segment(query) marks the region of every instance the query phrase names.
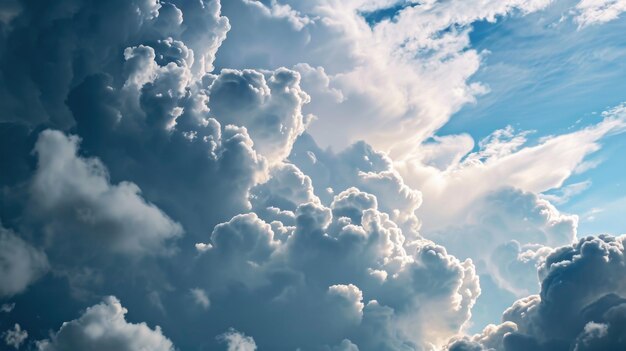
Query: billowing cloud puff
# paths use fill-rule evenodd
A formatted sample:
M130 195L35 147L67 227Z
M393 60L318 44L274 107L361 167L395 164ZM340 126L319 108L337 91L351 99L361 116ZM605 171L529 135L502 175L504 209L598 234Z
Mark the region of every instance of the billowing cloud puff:
M339 313L347 317L348 319L353 318L356 323L360 322L362 318L364 305L362 301L363 297L362 291L354 285L350 284L348 285L333 285L328 288L328 296L333 299L336 299L341 306L342 304L341 310Z
M339 4L328 0L305 1L296 0L274 1L261 4L256 1L236 0L224 2L223 13L231 19L232 29L217 58L217 63L234 67L294 67L304 73L312 67L323 67L329 82L320 85L319 74L305 74L304 86L313 87L310 91L315 102L307 108L320 118L311 125L311 132L323 146L345 147L358 140L365 139L377 148L399 154L411 153L413 149L447 121L451 114L487 90L479 84L466 82L478 69L482 55L470 47L469 32L471 23L482 20L491 21L516 11L528 13L542 9L549 4L549 0L477 1L429 2L423 3L392 1L352 1ZM281 41L275 40L279 34Z
M150 350L159 351L174 351L175 347L169 339L165 337L158 325L154 330L144 323L133 324L126 321L125 316L128 311L123 307L118 299L112 296L104 299L102 303L90 307L77 319L64 323L58 331L52 335L50 339L43 340L36 343L39 351L60 351L83 350L105 351L109 350L132 351Z
M142 45L125 48L125 85L116 88L106 76L92 76L71 92L68 103L77 121L77 129L83 137L83 147L88 151L100 156L109 167L112 174L136 181L148 196L165 205L174 217L180 218L193 234L250 208L249 191L251 187L268 179L269 166L276 166L289 154L296 137L303 132L307 122L301 112L302 105L308 101L308 96L299 88L299 73L285 69L259 72L251 70L223 70L220 74L195 77L189 66L189 50L183 43L167 40L165 53L158 53L163 45L158 43L153 47ZM170 163L159 162L164 152L172 157ZM221 198L225 202L221 207L206 199ZM176 191L165 193L159 190L165 184ZM191 170L181 174L180 169Z
M511 188L506 188L489 193L483 200L476 203L459 224L437 231L422 233L428 238L443 245L453 254L459 257L469 257L479 264L481 273L490 274L497 284L520 297L537 291L539 287L536 272L536 265L551 250L546 247L553 247L572 243L576 239L578 216L561 213L548 201L534 194Z
M621 349L626 346L622 337L626 318L626 301L623 297L626 293L624 237L600 236L584 238L572 245L558 248L546 258L540 269L540 274L543 278L540 295L532 295L519 300L504 312L503 319L505 323L498 327L490 325L481 335L454 343L449 349L462 350L550 350L598 350Z
M48 240L62 247L82 243L81 251L86 248L92 250L107 249L113 252L132 255L156 255L168 252L167 241L182 235L182 227L171 219L158 208L141 197L140 190L134 183L126 182L111 185L107 170L98 159L78 157L78 137L68 137L57 131L48 130L41 133L35 148L38 159L38 166L32 184L33 207L34 215L43 222L46 234L50 236Z
M199 263L203 271L209 270L208 281L204 288L212 292L217 306L220 296L230 296L244 287L248 292L264 296L275 309L290 308L283 312L272 311L273 319L280 324L300 323L307 331L306 338L283 340L282 347L317 347L340 344L346 336L355 345L364 350L376 349L393 350L398 343L423 347L441 342L461 328L469 318L471 308L479 294L478 279L470 260L462 262L446 253L444 248L425 240L407 241L401 230L386 213L380 212L375 196L351 188L335 196L331 208L315 202L300 204L295 212L295 226L282 226L276 223L268 224L254 214L236 216L230 221L215 227L209 243L205 244ZM277 347L276 340L268 339L262 329L250 329L257 340L267 347ZM378 337L372 337L370 329L385 329L377 333ZM256 314L262 318L265 310L255 308ZM314 313L303 321L297 316ZM321 326L317 324L320 319L324 321Z
M404 230L406 235L413 239L417 237L420 223L415 213L422 203L421 192L406 185L404 180L394 167L391 160L385 153L375 150L365 142L358 142L339 153L320 149L309 135L304 134L296 143L289 160L311 178L316 194L329 207L335 194L350 187L356 187L375 196L380 210L389 214L393 220Z
M45 254L18 236L13 231L3 228L0 223L0 297L7 297L22 292L29 285L43 275L48 269L48 261ZM3 311L7 310L11 311L13 305L7 305L6 310L3 304Z
M251 285L259 284L258 280L263 279L262 273L264 269L264 265L268 264L272 255L280 243L274 239L274 233L270 225L261 220L253 213L234 216L229 222L217 225L211 235L211 253L218 255L214 263L222 266L211 279L215 279L220 276L227 281L233 279L240 282Z
M212 69L216 52L230 27L227 19L220 15L220 2L216 0L160 2L155 0L136 0L107 2L89 1L76 4L69 2L58 2L54 4L21 4L8 30L2 33L3 58L0 68L0 105L5 113L2 119L24 123L49 122L60 129L70 126L74 123L72 114L65 104L69 92L87 77L105 71L113 72L120 69L123 62L121 53L128 47L143 43L153 43L173 37L182 38L193 51L187 62L196 75L201 76ZM116 30L110 31L110 23L115 23ZM43 49L47 55L39 55Z
M231 328L227 332L223 334L218 337L219 340L223 340L227 345L227 351L255 351L257 348L253 338L246 335L235 330Z
M5 313L9 313L14 309L16 304L14 303L5 303L0 306L0 312Z
M281 68L272 72L263 73L251 70L236 71L232 70L223 70L215 79L209 89L209 107L213 116L224 124L232 124L246 127L255 143L256 150L274 163L278 162L288 156L296 139L304 130L310 119L303 116L301 110L303 105L309 102L310 98L305 92L300 89L300 75L296 72Z
M6 331L2 334L5 344L19 350L20 347L25 341L28 337L28 333L26 330L22 330L19 324L16 323L13 328Z
M273 168L270 173L270 177L268 181L255 187L251 191L250 199L253 209L260 217L269 222L275 219L280 221L285 224L293 225L295 218L295 211L298 205L302 203L312 202L319 203L319 199L315 194L311 179L295 166L291 164L282 164Z

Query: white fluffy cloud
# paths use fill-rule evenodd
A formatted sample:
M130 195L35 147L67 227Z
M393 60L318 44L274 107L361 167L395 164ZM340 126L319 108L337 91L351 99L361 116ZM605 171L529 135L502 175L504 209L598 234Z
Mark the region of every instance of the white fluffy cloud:
M624 12L626 12L626 1L622 0L581 0L575 7L573 11L574 15L574 19L579 25L581 27L608 22L616 19Z
M420 221L416 215L416 211L422 203L422 195L420 191L408 186L403 178L394 166L392 161L386 153L376 150L366 142L358 142L338 153L320 149L310 136L304 135L295 145L289 160L310 177L316 194L325 205L330 206L336 194L350 187L355 187L375 196L380 209L390 215L392 220L404 230L406 235L412 239L418 236Z
M32 183L32 197L35 215L45 223L45 231L50 236L50 240L63 247L71 243L82 243L92 250L107 249L113 252L132 255L156 255L168 252L167 242L181 235L183 231L181 226L170 218L154 205L143 199L137 186L129 181L111 185L106 167L97 159L79 157L78 152L79 139L74 136L67 137L61 132L48 130L41 133L35 148L38 158L38 167Z
M48 269L48 261L45 253L29 244L29 243L18 236L13 231L3 228L0 223L0 297L7 297L22 292L29 285L43 275ZM2 304L2 311L11 311L14 305L10 305Z
M539 270L542 281L540 294L525 297L515 302L503 315L504 323L499 326L489 326L480 334L454 342L449 346L449 350L495 350L499 351L528 350L600 350L621 349L626 346L622 337L626 323L626 299L622 296L626 295L624 236L616 237L603 235L598 237L586 237L574 244L558 248L548 255Z
M540 198L536 195L511 188L505 188L489 194L483 199L475 204L458 223L437 231L426 233L427 237L443 245L453 254L459 257L469 257L480 263L481 273L489 273L498 285L520 297L535 292L539 287L536 275L536 264L550 251L549 247L553 247L570 244L576 240L578 220L576 215L561 214L549 201Z
M295 140L304 130L309 121L301 113L302 106L310 101L309 97L300 87L300 75L296 72L281 68L272 72L268 72L266 77L263 73L251 70L236 71L232 70L223 70L211 85L209 89L209 106L212 115L225 124L232 124L246 127L249 132L257 150L274 163L278 162L287 157Z
M363 349L394 349L394 345L406 344L421 347L442 342L462 328L470 316L470 310L480 292L477 276L470 260L460 261L447 253L445 249L425 240L409 241L387 214L379 211L375 196L351 188L335 196L330 208L314 202L300 204L295 212L295 226L286 227L276 222L268 224L254 214L239 215L215 228L209 244L205 244L200 263L204 270L211 270L205 288L214 291L218 296L243 287L255 293L270 292L269 298L279 309L284 303L293 308L283 314L273 314L278 323L294 323L313 306L317 313L298 323L314 323L307 320L321 318L327 323L324 327L307 327L309 337L314 337L308 347L339 344L342 340L335 338L348 336L354 344ZM369 330L381 327L386 331L374 338ZM304 340L296 341L293 347L305 347Z
M26 330L22 330L19 324L16 323L13 328L6 331L2 334L4 341L8 347L10 346L18 350L25 341L28 337L28 334Z
M282 65L311 73L311 67L323 67L323 71L305 75L303 85L314 87L311 91L313 102L307 109L320 118L311 125L311 131L321 145L346 146L355 141L365 139L377 148L397 154L413 153L413 147L429 137L449 119L451 114L486 90L482 85L466 82L480 66L481 54L470 48L468 33L471 22L485 19L491 21L515 11L527 13L542 9L549 4L549 0L406 2L392 11L393 19L386 18L377 23L367 23L367 13L392 9L403 3L396 1L310 1L291 0L282 2L290 16L268 16L269 7L254 1L233 1L224 5L225 15L231 15L233 27L229 39L244 45L225 43L217 59L232 65L272 68ZM284 42L279 44L272 39L279 32ZM329 79L328 83L320 84L319 76ZM297 27L292 25L296 18L302 19ZM244 26L254 22L256 26Z
M77 319L64 323L58 331L52 335L50 339L43 340L36 343L39 351L64 351L83 350L106 351L110 350L131 351L153 350L158 351L174 351L175 347L169 339L165 337L158 325L154 330L144 323L135 324L127 322L125 318L127 311L116 297L106 297L102 303L90 307Z
M257 348L256 344L253 338L248 336L233 329L231 329L218 337L218 339L223 340L227 345L227 351L255 351Z

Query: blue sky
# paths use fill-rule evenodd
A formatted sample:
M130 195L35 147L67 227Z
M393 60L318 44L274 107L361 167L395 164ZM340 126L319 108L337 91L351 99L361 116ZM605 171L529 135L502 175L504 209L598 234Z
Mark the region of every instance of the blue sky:
M531 140L553 134L558 134L596 122L601 112L622 102L626 83L625 55L626 43L623 38L624 21L616 21L599 26L579 28L569 20L561 20L563 10L554 5L544 13L502 18L494 23L483 21L474 23L471 35L472 45L480 51L487 50L484 66L474 76L475 80L486 83L491 93L477 99L477 103L468 105L454 115L449 123L440 130L441 134L466 132L480 140L495 129L508 125L520 130L532 130ZM626 169L626 157L622 151L626 141L619 134L602 140L602 149L590 156L589 161L598 165L583 173L572 176L564 185L590 181L591 185L581 193L574 196L560 206L564 211L581 215L579 234L607 233L620 234L624 227L624 218L618 214L624 211L624 200L626 193L621 175ZM600 211L593 215L594 219L589 219L589 214Z
M626 0L187 0L35 1L9 0L0 6L0 350L53 351L256 351L413 351L626 350L626 182Z

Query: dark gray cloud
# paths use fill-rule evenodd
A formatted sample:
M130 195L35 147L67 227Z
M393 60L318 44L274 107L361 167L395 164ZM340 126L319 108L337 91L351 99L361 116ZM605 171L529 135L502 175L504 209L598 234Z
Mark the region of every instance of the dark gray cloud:
M583 350L617 350L626 347L623 337L626 315L626 290L624 236L616 237L604 235L597 237L587 237L570 246L566 246L556 249L547 257L540 267L540 274L543 278L540 295L532 295L519 300L503 313L504 325L487 327L481 334L468 339L458 341L450 346L451 350Z
M226 18L219 15L220 5L218 1L182 1L163 4L155 0L139 0L135 1L112 1L104 3L99 1L42 3L27 1L19 2L19 10L9 23L3 23L2 38L3 54L0 63L0 105L5 112L1 119L23 123L34 123L47 122L62 129L74 123L71 112L65 102L70 91L90 75L104 71L119 74L123 61L123 52L126 47L165 40L169 37L183 38L186 44L194 50L193 69L198 75L211 70L215 54L230 27ZM116 30L110 30L113 24Z

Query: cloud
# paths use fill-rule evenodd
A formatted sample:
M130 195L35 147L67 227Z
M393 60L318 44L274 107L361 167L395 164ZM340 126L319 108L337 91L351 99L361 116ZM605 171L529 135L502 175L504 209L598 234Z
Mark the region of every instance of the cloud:
M626 12L626 1L620 0L581 0L572 11L574 15L574 20L579 26L581 28L596 24L600 24L615 20L624 12Z
M44 121L61 130L74 124L73 115L64 102L70 91L87 77L105 71L111 72L119 71L123 62L120 55L124 49L137 43L156 42L170 37L181 38L193 52L193 60L188 63L193 73L199 76L212 70L216 52L225 38L230 26L226 17L220 15L220 2L215 0L163 3L153 0L100 2L89 1L78 4L67 2L52 4L21 4L20 10L3 33L3 59L0 65L0 105L5 113L2 120L35 125ZM39 55L42 49L39 40L44 40L48 45L44 49L49 55ZM108 30L105 23L115 23L117 31ZM93 26L94 20L102 25Z
M151 197L166 207L171 215L180 219L188 231L195 235L214 225L250 208L249 195L250 188L267 180L270 168L278 165L288 155L297 136L303 132L308 122L301 112L302 105L308 102L308 97L299 86L299 73L285 69L272 71L236 70L224 70L218 74L207 74L198 78L193 75L187 62L189 53L177 58L170 54L170 62L160 62L159 44L154 47L141 45L125 49L126 65L124 86L118 89L112 87L110 79L104 76L91 77L73 90L67 102L74 114L84 149L101 157L113 174L124 179L132 179ZM162 150L171 156L172 163L161 163ZM225 202L219 207L206 198L221 198ZM171 40L168 45L176 44L182 53L190 49ZM166 184L176 190L166 194L160 190ZM190 172L180 172L181 168Z
M577 215L562 213L550 202L535 194L512 188L505 188L488 193L482 200L474 202L472 208L467 210L463 218L456 223L435 231L424 231L423 235L443 246L452 254L461 259L471 258L481 278L482 288L485 293L477 302L473 312L473 319L478 327L488 323L496 323L503 308L511 304L517 299L539 292L540 284L537 274L537 268L556 247L571 244L577 240L577 236L579 219Z
M16 304L14 303L5 303L0 306L0 312L5 313L9 313L14 309Z
M125 316L127 311L116 297L108 296L100 303L90 307L77 319L64 323L58 331L51 335L52 338L36 342L39 351L54 351L87 350L101 351L113 349L123 351L153 350L158 351L172 351L176 349L170 340L162 334L161 329L157 326L154 330L144 323L133 324L126 321Z
M278 162L287 157L295 140L304 130L308 123L308 119L303 116L301 110L302 106L310 101L309 96L300 89L300 74L294 71L281 68L273 72L267 72L267 77L260 72L249 70L238 71L234 70L222 70L211 85L209 92L209 106L212 115L225 124L232 124L246 127L255 143L255 148L273 163Z
M544 194L543 197L553 203L558 204L563 204L568 202L572 198L588 189L592 185L591 181L587 180L588 181L579 182L567 185L559 189L556 193L552 194Z
M422 203L422 196L421 192L407 185L387 154L376 150L366 142L358 142L338 153L320 149L311 136L304 134L295 144L289 159L295 165L311 178L315 193L325 205L330 206L335 194L350 187L355 187L376 197L378 208L390 215L392 220L402 228L407 236L415 239L420 226L420 222L415 213Z
M227 351L256 351L257 347L253 338L245 335L231 328L225 333L217 337L221 340L227 344Z
M313 22L313 20L306 16L302 16L299 12L294 10L287 4L281 4L275 0L271 0L270 4L266 5L260 1L248 0L243 0L246 5L257 8L263 15L279 19L285 19L297 30L301 30L305 26Z
M26 330L22 330L19 324L16 323L13 328L6 331L2 335L7 346L11 346L16 349L19 349L20 347L25 341L28 337L28 334Z
M408 2L403 6L396 0L167 1L145 0L27 3L0 8L0 92L1 167L0 216L10 229L0 236L0 259L7 257L11 292L21 307L10 314L29 329L31 339L42 339L51 327L61 328L37 344L40 350L174 350L172 339L180 349L227 347L232 350L280 349L335 350L435 350L471 326L472 311L481 292L478 274L518 297L535 292L537 264L546 282L558 251L550 246L570 245L575 238L577 218L557 210L541 192L560 187L569 176L584 169L585 156L598 149L602 137L624 131L623 105L605 113L602 121L578 131L532 141L530 132L505 128L476 143L468 134L435 136L451 115L489 89L470 80L486 55L471 48L472 23L543 10L550 0ZM476 347L498 348L521 342L550 343L529 329L537 321L515 316L517 309L551 302L541 296L520 301L508 314L512 320L457 342ZM584 320L571 340L579 345L608 345L620 331L621 299L593 297L601 317ZM111 297L83 312L79 318L62 324L68 314L104 293L119 296L133 309L130 323L118 299ZM46 271L49 257L52 272L36 288L25 289ZM389 16L365 20L364 13L390 12ZM43 297L55 302L38 309Z
M309 91L314 101L306 108L319 118L311 124L310 131L322 146L344 147L358 140L365 139L377 148L387 152L393 150L393 155L411 153L414 146L427 139L449 119L451 114L486 91L485 87L467 81L478 69L481 62L481 54L471 48L468 34L472 23L481 20L495 21L497 16L505 16L514 12L527 13L540 10L549 4L550 0L508 1L430 2L399 7L393 15L393 20L383 20L369 25L361 13L393 9L398 2L388 1L355 1L338 3L324 0L307 2L292 0L282 2L285 8L289 8L289 16L270 16L269 12L277 2L266 5L246 0L224 3L223 13L231 19L232 29L217 58L217 64L225 66L273 68L281 66L292 67L303 72L310 72L310 67L323 67L332 90L341 94L341 99L329 98L329 89L314 89ZM304 77L303 86L320 86L316 75ZM307 20L294 27L295 18ZM274 40L277 35L281 35L281 43Z
M448 223L458 221L470 205L495 189L506 187L515 187L528 192L539 193L561 187L588 155L599 149L602 138L612 135L623 133L626 129L626 116L624 106L619 105L602 113L602 120L585 128L569 133L541 138L536 145L526 145L525 132L513 133L511 129L506 129L495 132L480 143L482 145L479 151L465 155L459 163L442 171L431 166L427 166L419 159L394 162L396 166L409 186L420 187L424 198L424 204L417 212L423 219L423 230L434 230ZM463 197L452 203L448 200L463 192ZM438 211L445 204L447 211Z
M190 292L195 302L203 308L207 310L210 306L210 301L205 291L201 289L198 288L194 288L190 290Z
M111 185L106 167L97 159L78 157L79 138L72 136L68 137L57 131L48 130L41 133L35 147L35 151L38 157L38 165L31 187L34 215L45 223L45 230L51 241L62 247L68 245L83 245L82 249L95 250L106 249L116 253L141 256L165 254L172 250L166 246L169 240L179 237L183 232L182 227L154 205L142 198L140 190L134 183L126 182Z
M42 276L48 270L49 266L46 254L33 246L10 230L4 228L0 225L0 297L9 297L24 291L31 284ZM14 304L2 304L2 311L9 312L13 309Z
M333 351L359 351L359 348L349 340L348 339L344 339L340 344L336 346L331 349Z
M362 349L393 349L395 344L425 345L439 342L460 329L470 317L470 310L480 292L472 261L460 261L447 253L445 249L425 240L407 241L401 230L388 215L377 208L376 198L353 187L336 195L330 208L316 202L299 204L295 212L295 226L285 226L276 221L268 224L253 213L237 216L215 228L199 259L199 272L209 272L202 286L215 297L214 304L219 305L220 296L230 296L228 303L232 303L238 291L249 299L263 297L271 301L274 321L280 325L298 323L308 330L305 337L281 341L284 347L319 347L325 345L338 345L346 337ZM275 347L277 340L267 337L267 332L252 326L250 330L268 347ZM378 324L389 332L372 339L369 330ZM267 312L254 307L255 314L260 318ZM234 325L238 319L231 319Z
M460 346L470 344L477 350L485 350L491 348L498 350L520 350L532 348L538 350L564 350L569 349L584 350L619 349L624 347L623 335L626 317L625 300L622 296L626 293L624 274L624 236L616 237L603 235L598 237L584 237L573 245L560 247L547 256L539 270L542 281L540 294L526 297L519 300L504 312L503 319L505 323L500 326L488 326L481 335L453 343L449 349L466 350Z
M348 318L353 318L358 323L360 322L363 316L363 311L364 305L362 301L363 297L362 291L354 285L350 284L348 285L333 285L328 288L328 293L329 297L339 300L339 302L342 306L342 310L341 314L348 316Z
M305 174L293 164L286 163L277 166L272 169L270 173L270 177L268 181L253 188L251 191L250 199L256 212L258 213L282 211L288 211L292 217L298 205L302 203L312 202L319 203L319 199L315 194L311 178Z

